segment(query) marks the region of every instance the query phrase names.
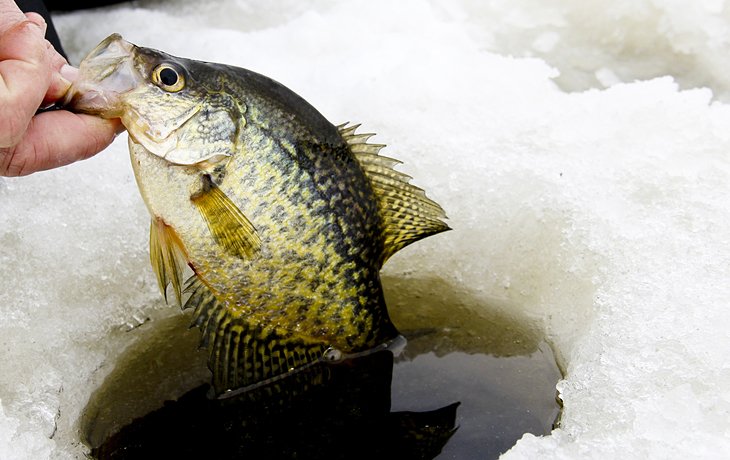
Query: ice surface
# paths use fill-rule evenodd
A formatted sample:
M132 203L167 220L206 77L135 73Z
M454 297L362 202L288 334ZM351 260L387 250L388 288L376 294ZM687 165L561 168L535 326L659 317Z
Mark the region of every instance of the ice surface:
M474 39L489 50L521 56L535 56L560 69L561 75L554 80L563 88L570 91L609 86L616 83L671 75L684 87L707 86L713 88L718 96L726 100L730 95L730 84L726 76L730 65L730 57L727 53L730 37L727 26L730 15L730 6L723 0L702 0L689 2L680 0L645 0L606 2L598 0L500 0L461 2L442 1L433 2L446 10L449 16L467 28Z
M275 78L301 94L333 122L361 122L389 147L383 153L404 160L403 169L447 210L454 231L428 239L401 252L385 267L389 276L437 276L483 297L488 305L509 305L532 318L545 330L562 359L567 375L557 386L565 406L561 427L545 438L526 435L504 458L709 458L723 456L730 448L730 366L727 359L730 317L730 160L730 106L718 101L728 98L730 8L725 1L625 0L608 3L582 0L402 1L277 1L150 2L58 16L57 27L75 63L103 37L117 31L130 41L190 57L244 66ZM0 261L3 283L0 299L0 459L79 458L84 452L75 430L83 406L119 351L133 340L124 332L149 319L178 312L161 304L147 260L147 215L134 184L123 136L104 153L87 162L25 178L0 180Z

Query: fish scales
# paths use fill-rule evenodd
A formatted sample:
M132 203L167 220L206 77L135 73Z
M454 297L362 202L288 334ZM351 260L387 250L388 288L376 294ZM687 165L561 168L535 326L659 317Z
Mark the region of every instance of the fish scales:
M388 317L379 276L381 265L398 249L425 236L447 230L442 209L419 189L409 184L410 177L391 169L398 161L377 155L381 145L366 143L371 134L355 134L356 126L334 126L302 98L275 81L245 69L178 58L152 49L137 47L112 34L80 64L81 77L67 95L67 106L76 111L120 118L129 132L130 157L139 189L151 215L150 257L163 293L170 283L178 301L182 301L182 267L187 264L195 274L184 289L190 294L184 307L194 309L194 322L203 332L202 343L209 348L214 384L219 392L268 381L328 358L331 349L343 354L366 351L395 338L398 333Z
M324 143L319 141L289 118L280 123L290 125L289 129L272 130L260 125L257 109L243 110L245 122L238 134L239 155L233 155L224 175L216 183L254 223L262 238L260 255L250 260L243 260L229 254L207 236L207 227L196 210L185 203L190 193L176 193L175 208L188 215L171 215L167 220L181 223L179 233L185 236L192 268L236 315L246 315L254 321L288 325L296 324L295 330L326 338L332 345L346 349L371 346L359 331L372 328L372 319L365 316L376 310L360 303L362 298L378 303L377 260L369 247L382 245L375 201L360 166L347 154L347 147L332 125L333 135ZM170 194L160 189L172 182L166 161L140 148L133 150L133 157L147 173L137 175L154 209L158 197L168 203ZM260 105L241 94L238 103L246 107ZM227 94L241 93L239 85L228 84ZM273 303L288 307L275 310L267 307ZM343 321L326 321L329 317L342 317ZM219 71L229 69L217 65ZM297 290L285 288L297 285ZM271 286L283 287L272 291ZM322 284L321 273L326 275Z

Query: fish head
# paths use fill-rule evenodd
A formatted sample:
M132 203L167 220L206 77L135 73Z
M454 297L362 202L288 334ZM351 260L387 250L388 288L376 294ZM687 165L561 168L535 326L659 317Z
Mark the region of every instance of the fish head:
M79 77L72 85L65 97L64 107L76 112L91 114L107 118L120 118L133 141L141 145L149 152L173 164L184 165L219 162L230 156L235 149L234 145L241 109L226 93L210 87L211 79L199 74L207 68L196 61L175 57L153 49L140 47L126 41L118 34L112 34L104 40L79 64Z

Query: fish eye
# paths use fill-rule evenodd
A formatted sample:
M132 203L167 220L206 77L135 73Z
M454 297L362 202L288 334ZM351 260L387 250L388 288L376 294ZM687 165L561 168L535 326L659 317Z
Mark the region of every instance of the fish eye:
M152 79L155 84L164 90L170 92L177 92L184 88L185 84L184 78L181 72L171 65L167 64L160 64L152 71Z

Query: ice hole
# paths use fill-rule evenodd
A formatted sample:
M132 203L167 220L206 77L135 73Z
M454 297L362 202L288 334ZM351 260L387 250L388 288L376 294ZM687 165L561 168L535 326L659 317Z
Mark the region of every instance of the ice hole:
M409 341L405 350L367 389L359 390L357 381L329 390L325 399L316 399L312 404L328 405L347 404L345 413L382 405L387 411L364 415L348 423L355 423L346 431L367 430L372 426L393 424L395 432L411 423L433 423L433 417L441 419L459 403L453 425L457 430L448 440L448 428L431 435L446 443L440 458L497 458L526 433L541 435L550 433L559 411L555 386L561 376L550 346L544 341L543 333L513 306L492 307L478 304L479 300L469 296L469 291L437 278L404 278L385 276L384 283L392 317ZM206 431L195 436L180 434L181 430L206 420L229 417L226 407L210 408L204 390L194 390L209 381L205 351L197 350L198 330L188 328L189 315L179 314L146 323L128 332L138 337L111 365L113 369L91 396L79 424L80 439L92 449L96 458L134 458L139 455L190 453L191 445L199 441L201 452L207 452L220 434ZM268 433L259 426L263 417L283 417L289 420L301 416L304 423L328 427L327 422L318 418L330 408L322 406L319 411L286 408L295 415L270 409L283 404L275 394L262 404L268 409L257 414L256 427L236 427L236 423L249 426L251 421L231 420L223 430L241 430L241 435L227 435L215 452L218 458L234 458L236 452L274 452L285 459L288 452L306 452L307 447L296 437L289 438L291 445L278 441L271 446ZM424 454L422 446L403 439L393 439L395 452ZM337 391L349 394L362 392L354 402L338 398ZM335 449L340 445L328 438L319 444ZM262 400L239 411L258 411ZM250 439L245 430L256 432L260 439ZM374 373L367 367L366 378L356 375L354 379L366 379ZM505 307L511 307L511 316L503 313ZM334 439L342 436L332 427ZM337 417L348 419L334 408ZM279 426L282 422L278 419L271 426Z

